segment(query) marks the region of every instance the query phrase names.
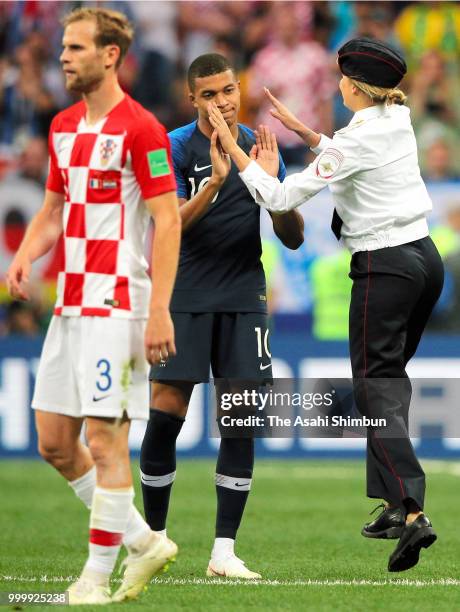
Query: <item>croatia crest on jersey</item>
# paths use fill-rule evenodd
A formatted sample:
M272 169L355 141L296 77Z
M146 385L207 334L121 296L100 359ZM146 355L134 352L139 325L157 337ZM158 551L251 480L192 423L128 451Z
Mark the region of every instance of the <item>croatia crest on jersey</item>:
M108 138L100 143L100 160L101 166L106 166L110 160L110 159L115 151L117 146L115 140Z

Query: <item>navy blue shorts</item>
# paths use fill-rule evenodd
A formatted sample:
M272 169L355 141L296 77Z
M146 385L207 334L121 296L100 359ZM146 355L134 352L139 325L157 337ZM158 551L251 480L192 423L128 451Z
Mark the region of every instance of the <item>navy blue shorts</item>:
M260 383L269 383L272 379L271 357L269 345L269 332L267 315L262 313L173 313L172 317L175 328L175 339L177 355L169 359L166 363L153 366L150 372L150 380L165 382L169 380L179 380L197 383L209 381L210 368L215 379L221 378L260 381Z

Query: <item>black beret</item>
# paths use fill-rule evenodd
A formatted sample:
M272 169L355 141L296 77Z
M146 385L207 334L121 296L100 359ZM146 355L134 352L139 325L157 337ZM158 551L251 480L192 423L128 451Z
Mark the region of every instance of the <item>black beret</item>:
M386 88L392 88L398 85L407 71L406 63L400 53L385 43L378 40L363 37L353 39L344 44L338 51L338 64L343 75L368 84Z

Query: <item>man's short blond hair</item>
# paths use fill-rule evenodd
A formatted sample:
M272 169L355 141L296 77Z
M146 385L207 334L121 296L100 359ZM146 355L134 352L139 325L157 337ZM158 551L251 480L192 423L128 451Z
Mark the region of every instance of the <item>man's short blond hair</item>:
M62 20L64 28L73 23L84 20L91 20L96 22L97 29L95 39L95 43L97 47L103 47L109 45L115 45L119 47L120 51L120 56L116 65L116 69L120 66L127 53L133 39L134 33L134 29L132 25L124 14L120 12L112 10L100 8L79 8L74 10Z

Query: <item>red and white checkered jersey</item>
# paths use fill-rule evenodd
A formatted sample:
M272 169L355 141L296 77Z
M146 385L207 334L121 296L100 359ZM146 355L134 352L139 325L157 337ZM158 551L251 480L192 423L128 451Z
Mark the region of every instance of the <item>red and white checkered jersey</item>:
M106 316L126 318L147 318L151 286L144 254L144 243L150 217L143 200L176 190L171 158L170 143L165 129L152 114L127 95L105 118L90 126L85 119L86 107L83 101L58 114L52 122L49 139L50 169L46 188L65 195L63 220L64 250L63 265L58 275L55 314L66 316Z

